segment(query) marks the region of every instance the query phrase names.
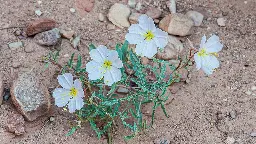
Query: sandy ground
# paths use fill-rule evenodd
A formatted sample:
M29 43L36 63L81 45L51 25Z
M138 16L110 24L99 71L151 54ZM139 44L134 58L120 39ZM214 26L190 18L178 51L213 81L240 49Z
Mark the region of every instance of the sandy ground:
M178 12L184 13L189 10L195 10L204 14L206 17L201 27L195 28L195 33L188 38L195 43L199 43L203 34L208 35L214 33L218 34L225 46L219 57L222 66L210 77L206 77L202 72L198 72L193 68L190 70L191 78L189 83L184 85L180 91L173 96L174 100L171 104L167 105L167 112L171 118L166 118L161 111L157 112L155 124L151 129L146 130L128 143L135 143L152 144L162 139L168 140L173 144L220 144L230 142L226 139L235 139L237 144L256 144L256 137L250 137L251 132L256 132L256 98L255 94L248 95L248 91L256 84L256 0L223 0L177 0L177 8ZM98 13L102 13L106 15L111 5L117 2L123 3L126 1L110 0L96 0L95 5L92 11L83 17L76 13L72 14L69 9L75 6L73 0L62 0L54 1L46 0L39 6L35 0L0 0L0 27L13 26L22 26L27 22L37 18L34 13L35 9L40 9L43 13L42 17L46 17L54 19L58 22L60 28L73 30L78 34L82 36L82 42L79 51L73 49L67 40L62 41L62 49L60 53L61 57L60 61L63 63L68 60L63 55L74 52L82 54L84 57L88 56L88 45L92 42L97 45L103 44L113 48L116 42L122 42L127 29L119 30L108 30L107 25L111 22L98 22ZM10 101L6 101L0 108L0 143L7 144L11 143L28 144L64 144L107 143L106 139L97 139L95 134L86 124L73 135L69 137L64 137L72 125L75 117L53 106L52 111L49 115L54 116L55 121L51 122L47 122L48 117L44 117L35 122L25 124L26 132L23 136L16 137L5 130L8 115L15 111ZM42 73L40 77L48 86L51 90L56 84L55 66L52 66L44 72L42 70L44 65L40 63L41 57L48 53L51 49L35 45L32 38L24 40L25 46L32 47L35 51L31 53L25 52L24 48L14 50L10 50L6 44L18 40L14 34L16 29L0 30L0 70L4 75L5 88L7 88L11 85L12 81L19 73L33 69ZM120 127L114 139L114 143L125 143L122 138L126 131ZM165 14L169 13L166 7L166 0L160 0L155 5L162 8ZM226 27L218 27L216 20L219 16L226 18ZM148 3L153 6L155 3L148 0L142 3ZM229 113L235 113L232 118Z

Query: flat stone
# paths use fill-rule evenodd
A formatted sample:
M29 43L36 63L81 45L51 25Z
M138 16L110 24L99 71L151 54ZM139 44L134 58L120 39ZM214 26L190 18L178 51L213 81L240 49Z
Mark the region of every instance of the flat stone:
M186 14L187 16L191 18L194 22L194 26L200 26L202 23L204 16L200 13L196 11L188 11Z
M29 36L35 35L35 34L50 30L56 27L57 25L56 21L55 21L51 19L46 18L42 18L37 20L36 20L29 23L26 29L26 34Z
M110 9L108 14L108 18L112 23L120 28L129 27L130 25L129 21L128 20L129 17L131 12L129 8L125 5L117 3L115 3Z
M19 48L23 47L23 43L21 41L17 42L9 43L8 45L11 50L15 50Z
M161 10L158 9L154 7L150 7L147 11L146 14L148 16L152 18L152 19L156 19L160 17L162 13Z
M225 19L223 18L218 18L217 20L217 24L222 27L225 27Z
M50 108L50 96L47 87L46 87L40 82L35 73L31 72L26 72L19 76L13 83L13 84L11 88L11 98L14 105L21 114L29 121L33 121L37 119L37 118L46 114L47 114Z
M59 29L55 28L49 31L44 32L37 34L34 38L39 45L46 46L53 46L59 44L61 41L61 37Z
M15 134L16 135L23 135L25 133L25 129L24 126L25 122L23 116L20 114L13 114L12 112L12 114L8 116L7 125L7 130L10 132Z
M73 30L68 31L62 30L61 29L60 33L63 38L69 39L73 38L73 37L75 33Z
M26 53L31 53L35 51L35 47L37 47L37 45L35 43L31 42L27 44L24 49Z
M125 94L129 93L129 90L128 89L123 87L119 87L117 90L118 93L122 93Z
M132 24L137 24L138 22L139 17L143 14L137 13L132 13L129 17L129 22Z
M0 73L0 106L2 104L4 91L4 87L3 78L4 78L2 73Z
M178 13L174 13L169 15L168 15L161 20L159 24L159 27L163 30L169 33L169 34L181 36L186 36L191 34L191 30L194 25L194 23L192 19L185 15Z
M179 39L174 36L169 35L168 38L168 43L166 47L161 51L162 50L158 50L156 57L159 59L167 60L176 59L181 55L184 50L184 46L183 45L180 41Z

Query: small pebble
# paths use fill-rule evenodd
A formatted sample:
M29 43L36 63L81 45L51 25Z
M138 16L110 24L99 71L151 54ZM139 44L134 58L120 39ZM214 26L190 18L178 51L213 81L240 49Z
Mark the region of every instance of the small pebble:
M128 0L128 4L131 8L135 8L136 4L136 0Z
M135 9L138 11L140 11L142 8L142 4L139 2L138 2Z
M42 14L43 13L39 10L36 10L35 13L37 16L41 16Z
M235 143L235 139L232 137L227 137L226 142L228 144L234 144Z
M217 20L217 24L222 27L225 27L225 19L223 18L218 18Z
M49 119L50 123L51 122L55 121L55 119L52 115Z
M252 137L256 137L256 132L253 132L249 135Z
M236 111L231 111L229 114L232 119L235 119L237 114L236 115Z
M99 21L104 22L106 20L105 16L101 13L99 13L98 17Z
M252 86L251 89L252 91L256 91L256 86Z
M75 13L76 11L74 8L70 8L70 11L71 13Z
M250 91L246 91L245 94L250 95L253 93Z

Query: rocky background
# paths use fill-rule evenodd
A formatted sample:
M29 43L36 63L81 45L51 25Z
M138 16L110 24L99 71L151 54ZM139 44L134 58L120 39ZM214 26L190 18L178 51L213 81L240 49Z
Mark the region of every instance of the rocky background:
M200 71L196 71L194 67L190 67L188 71L182 71L182 81L170 87L171 97L167 104L167 113L171 116L167 119L159 108L157 112L155 124L127 143L138 143L153 144L168 143L175 144L182 143L214 144L218 143L237 144L256 144L256 50L255 46L256 38L256 0L175 0L122 0L63 0L53 1L47 0L43 1L33 0L0 0L0 89L0 140L2 144L17 143L39 144L80 143L107 143L106 138L98 139L87 123L73 135L69 137L64 136L75 123L75 117L67 112L55 106L50 93L57 85L58 66L50 65L48 69L45 69L44 57L51 51L60 50L60 64L65 64L72 53L81 54L85 65L88 60L88 46L91 42L97 45L102 44L114 49L116 43L122 43L127 29L131 24L136 23L139 16L144 13L153 18L156 25L169 33L169 43L164 52L156 54L158 58L164 59L176 64L178 55L186 54L189 48L187 37L191 40L195 46L199 46L202 35L217 34L225 46L219 56L221 67L212 75L207 77ZM125 143L123 136L130 133L117 124L117 129L114 137L114 143ZM150 105L144 107L145 119L150 119ZM142 61L147 64L147 58ZM126 90L120 90L123 94Z

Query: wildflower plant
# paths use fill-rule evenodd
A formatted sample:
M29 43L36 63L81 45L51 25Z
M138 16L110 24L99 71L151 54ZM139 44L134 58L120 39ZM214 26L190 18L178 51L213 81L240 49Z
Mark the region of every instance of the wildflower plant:
M141 131L151 126L154 122L155 111L159 107L163 110L164 114L168 117L165 107L165 104L169 97L167 90L169 86L176 82L180 82L180 75L177 71L192 64L194 57L197 69L202 69L208 75L212 73L215 68L219 67L219 63L216 58L216 53L222 49L223 45L219 42L219 38L214 35L206 41L206 36L203 37L199 50L191 46L189 55L184 59L179 58L180 62L176 67L167 61L155 58L154 56L157 52L157 48L163 49L167 44L167 33L155 27L153 20L145 15L142 15L139 19L139 24L131 25L126 36L126 41L122 44L117 44L115 50L111 50L104 46L95 47L93 44L89 45L91 61L84 65L80 54L75 62L73 53L66 65L62 66L57 63L57 58L60 53L52 54L45 60L47 67L49 63L57 65L60 69L60 74L57 79L62 88L57 88L52 92L55 99L55 104L59 107L68 107L69 111L77 116L79 122L88 122L99 138L106 133L111 143L112 135L112 131L116 123L122 123L124 127L131 130L131 134L124 137L127 140L132 138ZM146 121L142 112L143 105L153 103L150 122ZM152 59L150 64L143 64L141 58L145 56ZM119 94L115 91L120 88L124 88L128 90L128 94ZM80 123L72 128L67 135L73 134L77 128L81 127ZM128 44L136 44L135 50ZM76 78L75 82L73 77ZM131 119L133 122L129 122Z

